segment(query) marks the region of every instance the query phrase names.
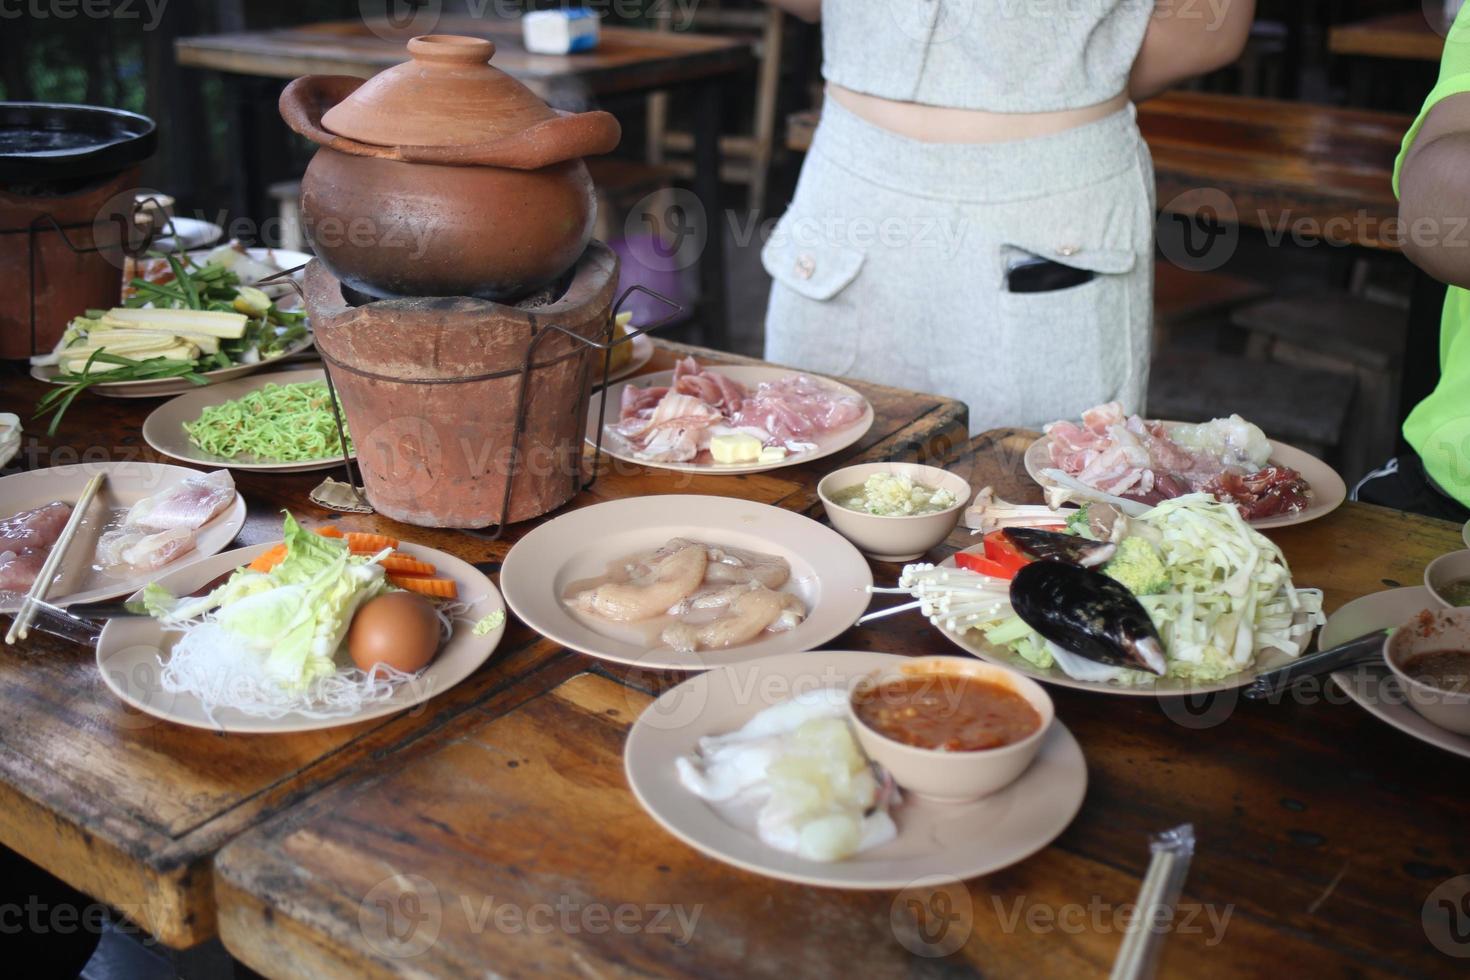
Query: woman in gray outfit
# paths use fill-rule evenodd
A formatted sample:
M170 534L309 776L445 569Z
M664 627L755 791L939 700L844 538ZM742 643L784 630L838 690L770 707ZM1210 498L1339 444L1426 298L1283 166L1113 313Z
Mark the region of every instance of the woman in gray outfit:
M827 98L793 201L766 243L761 258L774 280L766 323L766 357L777 363L957 397L968 403L972 432L1002 425L1038 425L1113 399L1141 411L1147 383L1151 321L1154 187L1150 157L1137 129L1133 102L1236 59L1253 19L1254 0L799 0L773 0L796 15L822 21Z

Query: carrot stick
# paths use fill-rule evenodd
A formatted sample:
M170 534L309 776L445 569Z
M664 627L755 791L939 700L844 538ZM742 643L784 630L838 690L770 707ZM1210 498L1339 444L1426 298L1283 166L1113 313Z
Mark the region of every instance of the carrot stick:
M268 572L284 560L287 554L287 547L284 542L276 545L258 556L247 566L250 570L263 573Z
M345 536L351 553L376 553L385 549L396 548L399 544L399 540L383 534L364 532L349 531Z
M340 528L334 525L325 525L316 529L316 533L321 536L341 539L344 535Z
M433 576L436 570L434 565L414 558L400 552L394 552L380 562L385 571L404 574Z
M400 588L425 595L438 598L454 599L458 596L457 583L452 579L390 573L387 577L390 583Z

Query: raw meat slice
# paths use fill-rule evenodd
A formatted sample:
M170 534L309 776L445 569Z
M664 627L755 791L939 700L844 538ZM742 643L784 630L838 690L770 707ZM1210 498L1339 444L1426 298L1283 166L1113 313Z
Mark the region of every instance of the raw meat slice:
M152 533L135 526L126 526L106 533L99 539L96 554L99 563L110 568L125 566L142 570L151 570L159 568L194 548L194 535L191 529L179 527Z
M0 551L0 591L24 593L29 591L47 558L49 546L40 548Z
M52 502L41 507L20 512L0 522L0 550L18 551L25 549L49 548L59 537L71 515L72 507L66 503Z
M171 487L135 503L128 512L124 521L125 525L153 531L160 531L180 528L190 530L201 527L232 504L236 493L232 478L228 470L218 470L205 476L190 477Z

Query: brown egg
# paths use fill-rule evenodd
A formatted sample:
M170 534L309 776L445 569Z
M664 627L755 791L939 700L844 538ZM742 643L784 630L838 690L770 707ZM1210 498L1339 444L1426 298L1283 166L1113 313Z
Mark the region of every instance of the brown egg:
M349 653L356 666L366 672L380 663L408 673L419 671L432 659L439 645L441 634L440 622L429 601L420 595L404 591L394 591L377 596L361 606L355 613L347 637Z

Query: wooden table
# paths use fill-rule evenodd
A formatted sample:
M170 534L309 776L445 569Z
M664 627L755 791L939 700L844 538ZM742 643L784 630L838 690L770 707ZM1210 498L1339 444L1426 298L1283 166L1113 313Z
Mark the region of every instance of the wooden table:
M304 735L232 737L167 724L129 710L108 691L97 674L93 651L36 634L19 648L0 646L0 702L7 712L0 739L0 842L124 913L170 947L189 947L216 935L212 857L227 841L269 817L285 813L338 779L382 773L385 758L464 713L495 712L493 705L519 703L556 678L587 664L514 623L491 661L469 679L423 706L393 717ZM683 476L622 465L610 469L575 505L644 494L697 493L733 495L798 510L812 507L817 478L839 462L950 457L966 443L967 410L956 401L853 382L874 405L877 421L865 438L837 458L744 478ZM55 440L39 436L41 426L31 424L17 465L36 468L84 459L160 459L139 436L142 419L158 402L87 397L74 404ZM334 516L306 500L324 474L241 474L237 481L251 508L237 545L279 538L280 510L286 507L310 525ZM453 532L410 528L379 517L348 515L339 522L346 529L379 530L455 554L494 575L507 550L529 526L512 527L498 543ZM14 411L27 420L45 386L0 366L0 411ZM703 360L757 363L672 344L661 349L648 370L671 367L672 351L697 353Z
M703 327L702 342L719 349L726 347L726 299L719 178L723 88L731 77L754 62L748 41L697 34L604 27L597 50L565 56L536 55L525 51L518 21L430 15L427 7L405 28L363 19L178 39L175 46L179 65L218 72L233 87L241 151L235 155L236 213L249 215L262 197L261 166L252 151L258 104L264 99L273 110L276 98L259 79L290 79L310 73L369 76L408 59L403 45L413 35L429 33L473 35L488 38L497 45L492 64L521 80L555 107L581 111L594 99L679 87L694 93L694 191L707 217L708 239L700 258L701 299L696 321Z
M1442 881L1469 871L1470 762L1417 743L1332 693L1315 703L1213 702L1218 724L1200 724L1204 706L1050 689L1060 717L1080 739L1089 764L1089 787L1080 815L1054 845L1008 869L967 883L973 914L954 920L969 936L960 951L940 961L912 955L895 937L913 923L907 893L849 893L777 883L709 860L664 832L636 803L623 777L622 740L641 709L672 680L562 654L417 740L236 839L218 857L215 880L222 938L234 956L272 976L504 975L849 977L857 963L863 977L1105 975L1121 941L1112 914L1135 898L1148 858L1147 835L1192 820L1200 843L1183 895L1198 921L1168 937L1160 976L1434 975L1457 965L1428 945L1419 918L1426 896ZM1329 608L1384 587L1419 581L1425 561L1460 546L1458 526L1351 503L1319 522L1274 533L1301 582L1323 587ZM1017 502L1038 497L1019 461L1034 432L985 433L949 467ZM923 619L909 614L851 630L829 646L919 654L955 652ZM898 568L879 564L874 576L891 583ZM1207 915L1229 916L1220 940ZM955 533L946 548L974 543L967 533ZM405 880L419 900L404 902Z
M1442 9L1425 3L1423 9L1389 14L1331 27L1327 45L1331 54L1437 62L1441 59L1448 27L1444 20Z

